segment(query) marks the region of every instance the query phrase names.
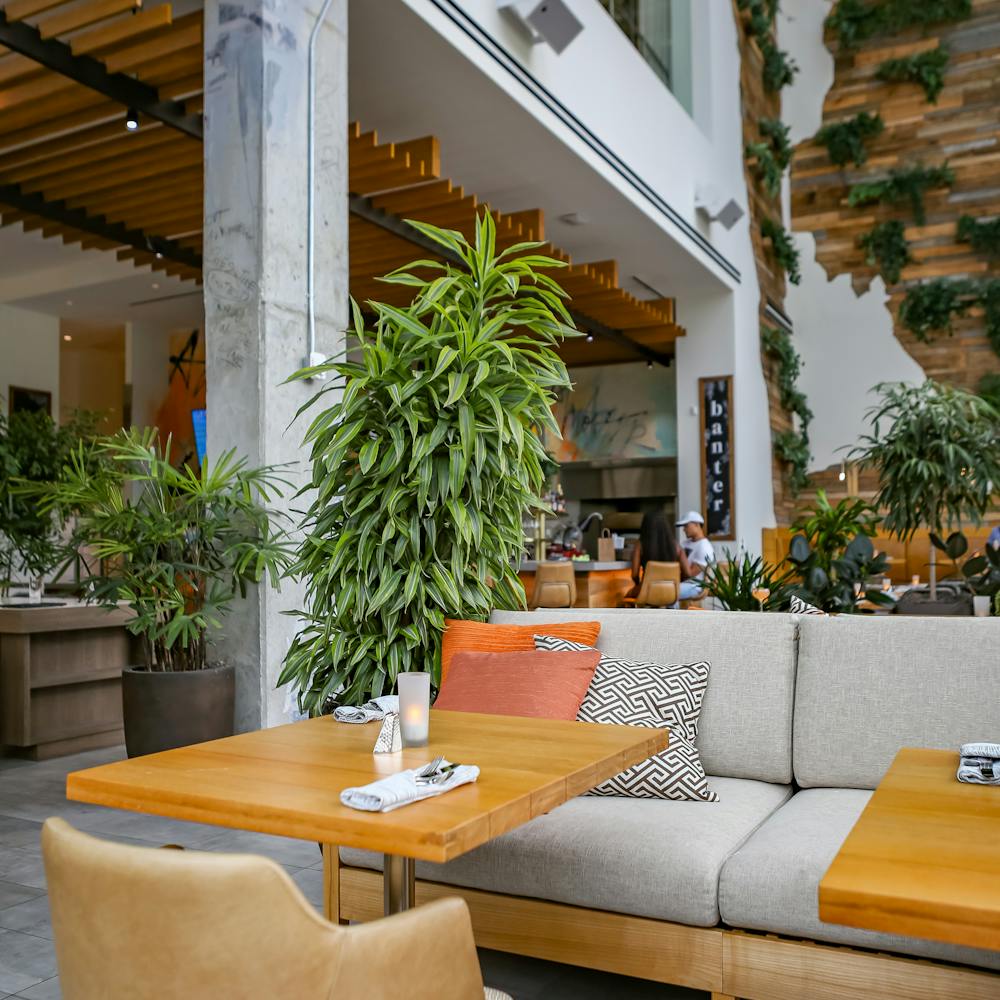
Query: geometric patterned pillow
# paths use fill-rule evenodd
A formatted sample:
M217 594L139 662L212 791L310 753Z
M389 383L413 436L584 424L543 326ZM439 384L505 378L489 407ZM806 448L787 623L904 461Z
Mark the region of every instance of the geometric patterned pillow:
M828 613L810 604L797 596L793 595L790 600L789 612L793 614L799 614L827 616Z
M594 788L587 794L596 795L718 802L717 794L709 790L704 770L694 743L703 697L707 686L710 668L707 662L666 666L653 663L638 663L602 655L587 693L577 715L578 721L642 726L652 728L670 727L670 743L667 749L624 771ZM552 651L568 651L587 647L556 637L535 635L536 649Z

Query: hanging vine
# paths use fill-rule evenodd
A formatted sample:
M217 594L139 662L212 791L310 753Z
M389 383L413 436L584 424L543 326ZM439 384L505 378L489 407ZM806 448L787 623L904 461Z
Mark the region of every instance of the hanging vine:
M771 198L776 197L780 191L781 183L785 171L790 163L792 152L788 137L789 128L778 119L762 118L758 123L761 140L746 144L744 152L747 161L752 163L751 169Z
M770 241L775 262L786 272L789 281L793 284L799 284L801 279L799 251L795 246L789 234L781 224L769 217L765 217L760 224L761 234L764 239Z
M826 21L826 25L836 33L841 49L853 50L862 42L875 36L898 33L912 27L927 27L933 24L962 20L971 16L972 0L883 0L873 3L868 0L841 0Z
M826 148L829 158L835 165L843 167L849 162L853 162L856 166L862 166L867 160L868 154L866 142L880 134L885 127L881 115L862 112L853 118L842 122L832 123L821 128L815 135L815 141Z
M908 292L900 308L899 317L904 326L921 342L928 343L938 334L950 335L954 333L952 318L965 316L973 307L982 308L985 318L986 335L995 352L1000 354L1000 278L978 279L958 279L938 278L913 287Z
M887 82L908 82L915 83L922 87L928 102L935 105L944 83L944 71L949 61L949 53L943 45L935 49L885 61L880 64L876 72L876 77Z
M814 417L806 397L797 384L802 365L801 359L795 350L789 333L781 328L763 326L760 332L763 350L777 362L777 384L781 406L797 418L797 427L774 434L773 441L776 454L787 467L789 489L795 497L809 484L808 467L811 456L809 444L808 427Z
M956 177L946 161L942 166L926 167L919 165L904 169L892 169L887 178L856 184L849 189L848 203L852 208L874 203L893 204L909 200L917 225L924 225L926 221L924 194L927 190L940 187L951 187Z
M859 238L859 245L866 253L866 262L871 266L877 266L886 283L890 285L895 284L900 280L902 268L913 261L905 235L905 224L898 220L889 220L875 225L870 231Z

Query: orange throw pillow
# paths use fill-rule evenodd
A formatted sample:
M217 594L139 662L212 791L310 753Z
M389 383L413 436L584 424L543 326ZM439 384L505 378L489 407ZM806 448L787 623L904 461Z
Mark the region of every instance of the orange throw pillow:
M446 620L446 629L442 638L441 663L441 684L443 685L448 673L452 657L460 651L498 652L535 651L534 636L538 634L557 637L588 646L595 645L600 629L600 622L594 621L547 623L540 620L537 624L523 625L493 624L464 620Z
M435 709L503 715L570 720L575 720L600 659L597 649L571 652L515 652L493 653L463 651L456 653L451 663L447 680L443 683L434 705Z

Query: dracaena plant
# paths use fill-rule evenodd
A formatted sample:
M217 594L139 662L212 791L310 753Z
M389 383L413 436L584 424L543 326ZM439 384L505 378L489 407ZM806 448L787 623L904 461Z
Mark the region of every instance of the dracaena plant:
M99 561L99 570L84 582L89 598L108 608L124 601L135 614L126 627L142 639L148 669L156 671L198 670L209 666L209 643L235 599L246 596L248 586L269 577L274 587L291 562L292 547L286 532L280 526L283 516L267 507L286 484L274 467L250 468L231 451L197 469L173 464L169 440L161 448L155 429L129 430L94 442L98 462L83 444L76 448L58 481L40 485L32 491L42 509L76 511L73 545L88 548Z
M340 704L358 704L392 690L399 672L428 669L437 683L440 665L440 639L446 618L485 619L494 607L523 607L524 593L514 569L522 548L522 513L541 506L546 457L541 430L559 433L550 411L556 391L570 386L566 368L554 349L563 337L575 334L560 286L546 272L562 263L533 253L541 244L520 244L496 253L494 222L487 212L478 223L474 245L458 233L417 222L410 223L440 248L446 263L420 259L383 279L413 290L412 304L404 307L369 301L367 317L355 302L346 360L330 360L320 368L331 380L303 409L313 416L304 438L311 448L313 496L295 569L306 581L306 605L279 683L295 683L302 708L315 715L333 695Z

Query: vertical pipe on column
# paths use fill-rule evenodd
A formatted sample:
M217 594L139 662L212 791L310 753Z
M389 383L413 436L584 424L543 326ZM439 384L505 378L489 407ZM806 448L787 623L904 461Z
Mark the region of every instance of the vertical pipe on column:
M316 86L315 75L316 45L320 31L325 21L333 0L325 0L310 34L308 60L307 133L307 285L307 309L308 321L306 367L315 364L313 357L316 351L315 306L315 192L315 96Z

